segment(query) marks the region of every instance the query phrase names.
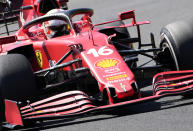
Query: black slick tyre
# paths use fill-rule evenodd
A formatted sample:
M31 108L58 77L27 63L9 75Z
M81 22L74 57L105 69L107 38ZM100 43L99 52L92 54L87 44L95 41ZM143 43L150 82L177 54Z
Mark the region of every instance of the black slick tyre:
M161 34L161 40L162 38L161 47L162 47L166 45L169 48L172 58L174 61L176 68L176 70L188 70L193 69L193 62L192 58L193 54L193 19L190 20L180 21L173 23L170 24L163 28L162 27Z
M127 29L128 28L106 28L108 29L104 28L106 29L101 29L100 32L105 34L109 36L110 35L114 35L112 34L116 33L116 37L115 35L114 39L117 40L130 37L129 32ZM116 22L105 24L104 23L104 27L119 26L124 25L124 22L122 21L116 21Z
M3 98L12 100L17 101L24 101L29 99L33 97L36 92L36 86L34 76L32 71L31 66L26 57L22 55L18 54L8 54L10 55L0 56L0 91L3 97Z
M0 105L1 103L0 110L0 122L5 121L5 115L4 110L5 112L4 100L7 99L19 102L23 102L27 100L29 100L37 93L36 88L36 86L34 76L30 65L28 61L23 55L17 54L12 54L8 55L0 56Z

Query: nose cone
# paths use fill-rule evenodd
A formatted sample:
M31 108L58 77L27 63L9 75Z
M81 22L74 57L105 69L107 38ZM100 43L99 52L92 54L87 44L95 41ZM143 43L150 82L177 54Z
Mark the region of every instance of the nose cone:
M121 83L117 83L115 86L115 90L117 99L123 99L124 98L131 97L136 93L136 89L133 88L135 87L132 87L130 83L126 82L119 82Z

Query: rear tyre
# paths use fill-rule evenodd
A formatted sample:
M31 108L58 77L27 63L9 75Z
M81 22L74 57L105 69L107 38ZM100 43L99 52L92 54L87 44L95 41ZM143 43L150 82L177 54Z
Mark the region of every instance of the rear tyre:
M111 39L114 41L119 42L120 39L129 38L130 37L129 30L128 32L127 28L108 28L106 29L101 29L100 32L105 34L109 36L115 34L117 35ZM118 21L111 23L103 25L106 27L117 26L125 25L124 24L124 22L122 21Z
M192 18L191 20L181 21L176 22L168 25L161 30L161 37L162 41L160 45L160 46L165 48L168 49L173 60L174 65L172 66L175 66L176 70L188 70L193 69L193 62L192 58L193 54L193 22ZM167 59L166 57L165 59ZM170 57L169 59L171 59Z
M114 28L114 30L117 34L117 37L121 39L122 38L126 38L130 37L129 32L127 29L128 28ZM124 25L126 24L122 21L116 21L118 22L110 23L109 26L119 26Z

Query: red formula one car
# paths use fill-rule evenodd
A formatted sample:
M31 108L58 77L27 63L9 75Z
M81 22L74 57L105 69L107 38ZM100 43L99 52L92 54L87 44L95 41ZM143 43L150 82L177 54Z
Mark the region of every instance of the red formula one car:
M134 10L123 12L118 14L118 19L97 24L92 23L91 18L93 14L93 10L88 8L82 8L69 10L53 9L60 8L58 4L51 9L44 12L40 12L41 1L25 0L23 6L19 9L1 13L2 18L1 23L5 24L7 36L0 38L0 93L1 99L0 116L3 122L12 125L11 127L18 125L23 126L28 121L32 121L82 115L87 113L116 108L129 105L157 99L167 96L189 93L193 90L193 71L189 70L183 71L172 71L170 70L191 69L193 65L189 59L192 56L186 55L191 52L192 42L191 30L189 32L184 25L191 25L190 22L178 22L169 25L162 29L160 46L158 49L155 45L153 34L151 34L151 44L142 44L140 30L140 25L149 24L149 21L140 22L136 22ZM141 79L145 79L153 76L157 72L165 71L166 70L170 71L156 74L153 78L153 86L152 95L144 98L137 84ZM9 35L10 31L8 30L9 22L14 20L13 15L19 20L20 29L12 35ZM138 61L140 60L139 55L145 56L155 62L154 66L148 66L148 61L144 64L139 65ZM127 28L136 28L137 36L131 38ZM48 24L53 23L63 23L59 28L55 25L52 25L52 31ZM73 20L77 16L81 16L80 20ZM131 20L129 24L124 24L127 20ZM54 29L56 34L52 35ZM150 47L148 49L143 47Z

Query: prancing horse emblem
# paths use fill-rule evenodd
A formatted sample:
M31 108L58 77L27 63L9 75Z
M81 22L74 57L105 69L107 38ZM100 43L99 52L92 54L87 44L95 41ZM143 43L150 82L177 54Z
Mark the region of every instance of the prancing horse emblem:
M37 61L40 67L42 68L43 64L42 54L41 51L37 50L36 53L36 55Z

